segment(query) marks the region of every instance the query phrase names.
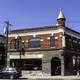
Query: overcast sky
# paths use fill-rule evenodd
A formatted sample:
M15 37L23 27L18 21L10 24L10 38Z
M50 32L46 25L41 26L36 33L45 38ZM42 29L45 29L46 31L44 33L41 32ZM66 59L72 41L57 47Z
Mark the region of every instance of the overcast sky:
M3 22L6 20L10 20L8 21L14 26L11 26L11 29L17 29L26 28L37 27L41 27L49 25L55 25L57 23L56 19L59 13L60 8L62 8L65 16L66 18L66 26L71 28L79 32L80 32L80 0L0 0L0 33L3 34L3 30L4 24Z

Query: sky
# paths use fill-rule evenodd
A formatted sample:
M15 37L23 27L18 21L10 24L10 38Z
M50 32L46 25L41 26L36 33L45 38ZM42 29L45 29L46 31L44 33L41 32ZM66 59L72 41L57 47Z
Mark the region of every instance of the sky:
M40 27L54 25L57 23L57 17L59 13L61 7L63 11L66 18L66 26L70 28L79 32L80 32L80 0L0 0L0 34L3 34L3 28L5 27L4 22L5 21L7 21L8 20L12 26L10 26L10 29L21 29L25 28Z

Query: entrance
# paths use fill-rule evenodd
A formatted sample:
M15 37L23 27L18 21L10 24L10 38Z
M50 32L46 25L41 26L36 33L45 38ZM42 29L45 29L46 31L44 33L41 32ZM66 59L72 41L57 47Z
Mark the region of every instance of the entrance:
M61 62L59 58L55 57L56 58L52 58L51 63L51 73L52 77L54 75L61 75Z

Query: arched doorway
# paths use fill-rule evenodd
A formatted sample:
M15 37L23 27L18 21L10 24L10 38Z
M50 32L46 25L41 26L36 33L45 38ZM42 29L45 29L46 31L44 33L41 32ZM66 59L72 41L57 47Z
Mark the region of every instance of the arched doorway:
M55 57L56 58L52 58L51 63L51 73L52 77L54 75L61 75L61 62L59 58Z

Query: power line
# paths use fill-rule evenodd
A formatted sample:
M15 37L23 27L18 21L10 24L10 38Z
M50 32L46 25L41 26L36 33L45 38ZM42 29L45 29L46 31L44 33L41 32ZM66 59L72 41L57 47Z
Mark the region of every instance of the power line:
M65 21L68 23L80 23L80 21Z

